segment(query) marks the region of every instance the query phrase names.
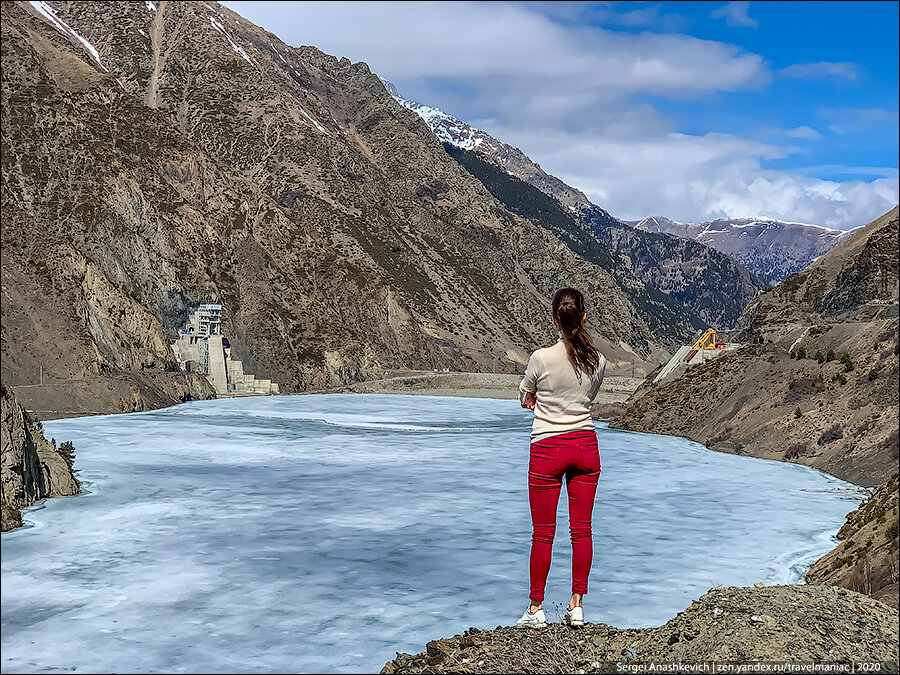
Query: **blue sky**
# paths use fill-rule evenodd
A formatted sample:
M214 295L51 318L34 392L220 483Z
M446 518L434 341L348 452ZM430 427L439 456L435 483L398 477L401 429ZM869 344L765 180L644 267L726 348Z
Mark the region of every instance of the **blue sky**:
M633 220L653 213L688 222L723 216L763 215L841 228L863 225L891 208L898 200L898 2L400 2L228 2L224 4L294 45L311 44L329 53L368 63L374 72L394 82L406 98L439 107L517 147L619 217Z

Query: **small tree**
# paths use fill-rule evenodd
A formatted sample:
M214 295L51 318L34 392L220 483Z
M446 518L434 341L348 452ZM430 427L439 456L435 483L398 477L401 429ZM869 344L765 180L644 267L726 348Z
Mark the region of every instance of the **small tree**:
M806 352L805 347L802 346L798 348L797 353L797 359L805 359L806 357Z
M844 366L844 372L849 372L853 371L855 367L849 354L845 352L841 358L841 362Z
M63 441L57 449L57 451L66 462L70 468L73 466L75 459L75 449L74 444L70 441Z
M801 418L803 415L801 408L799 406L795 409L794 413L794 417L797 419Z
M830 362L835 360L836 358L835 352L832 350L830 348L827 352L826 358L826 362Z
M869 381L873 381L878 378L878 373L876 369L871 369L868 374L868 379Z
M22 407L23 421L27 427L33 430L37 431L42 432L43 430L42 422L36 417L32 417L30 413Z
M825 362L826 358L822 351L818 350L815 355L815 358L820 364Z

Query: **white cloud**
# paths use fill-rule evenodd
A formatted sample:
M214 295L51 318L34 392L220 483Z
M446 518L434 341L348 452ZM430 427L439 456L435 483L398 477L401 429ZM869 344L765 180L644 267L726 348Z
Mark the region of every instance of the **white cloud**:
M605 26L641 27L659 30L666 32L676 32L685 30L692 24L691 20L675 12L665 11L669 8L664 2L652 4L625 2L595 2L577 1L560 2L556 0L529 0L517 3L537 13L544 15L562 24L586 23Z
M514 77L535 78L535 83L564 81L570 90L608 88L616 91L692 97L715 91L729 91L766 85L772 77L762 58L732 45L675 34L625 34L590 26L564 26L523 6L500 2L405 3L385 2L276 2L277 12L292 21L281 20L275 28L282 39L291 44L312 44L329 53L367 62L371 69L397 81L425 77L447 77L471 80ZM252 19L260 12L256 2L226 2L230 8Z
M892 207L898 201L897 175L867 174L878 180L835 183L765 168L765 163L810 149L779 145L778 139L816 140L821 134L809 125L769 132L769 143L718 133L692 135L679 133L678 119L667 117L646 100L648 96L701 100L696 105L714 105L718 93L760 88L772 81L769 67L762 57L732 45L675 34L623 33L577 24L581 12L598 10L596 5L562 5L556 20L528 5L505 3L395 3L291 2L267 3L228 1L226 5L276 33L289 44L313 44L327 53L367 62L373 71L396 83L405 96L442 109L521 149L548 171L587 193L599 205L625 220L658 214L684 221L696 221L719 216L764 215L837 227L860 226ZM820 110L823 125L851 129L861 124L884 124L889 111ZM741 3L730 3L722 18L747 17ZM652 21L652 15L631 18Z
M749 2L745 1L732 1L723 6L716 9L711 12L710 16L714 19L724 18L727 25L736 27L745 26L756 28L759 25L757 20L750 18L748 14L749 8Z
M812 140L818 140L823 137L821 133L811 127L803 125L789 130L785 132L785 135L792 138L796 138Z
M818 113L825 119L830 121L828 128L832 133L839 135L845 135L878 129L883 132L896 134L897 127L900 122L900 116L896 110L888 110L880 108L865 108L838 107L834 108L821 108Z
M565 181L582 189L591 200L623 219L634 220L653 214L663 215L683 222L693 222L727 216L765 216L844 229L868 223L897 204L900 187L896 173L870 182L859 180L842 182L826 181L798 174L763 168L763 161L786 157L793 149L749 140L726 134L707 134L700 136L672 133L649 135L643 139L624 139L614 136L592 136L573 134L529 134L507 129L501 131L519 147L538 147L542 167ZM882 170L880 175L891 174L889 170Z
M789 66L779 71L784 76L797 79L824 79L829 78L851 82L855 81L861 68L858 64L847 62L832 63L823 61L815 63L800 63Z

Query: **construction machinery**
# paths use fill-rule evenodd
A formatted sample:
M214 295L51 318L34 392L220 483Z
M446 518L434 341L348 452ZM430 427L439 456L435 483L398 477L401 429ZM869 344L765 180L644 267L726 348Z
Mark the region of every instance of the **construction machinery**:
M700 350L724 349L726 343L716 340L716 330L710 327L692 346L690 350L685 356L683 360L684 363L689 363Z

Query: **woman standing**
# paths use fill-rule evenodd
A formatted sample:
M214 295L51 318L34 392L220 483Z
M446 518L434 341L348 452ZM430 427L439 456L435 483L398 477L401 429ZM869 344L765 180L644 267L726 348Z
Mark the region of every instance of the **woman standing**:
M555 532L557 503L564 474L566 478L572 548L572 595L562 622L574 626L583 625L582 596L587 593L587 585L592 559L591 514L600 471L600 460L596 435L589 406L597 394L605 372L606 359L593 345L585 327L586 314L583 295L575 289L565 288L555 294L552 304L552 321L559 331L559 339L555 345L535 351L531 356L520 386L521 405L534 411L531 439L528 481L533 530L530 560L530 605L516 624L521 627L545 627L546 620L542 605Z

